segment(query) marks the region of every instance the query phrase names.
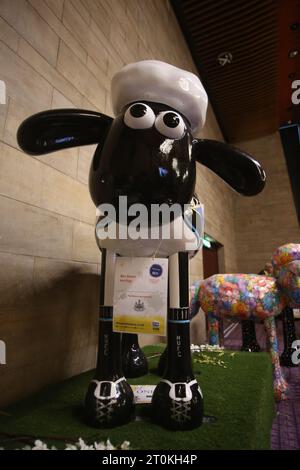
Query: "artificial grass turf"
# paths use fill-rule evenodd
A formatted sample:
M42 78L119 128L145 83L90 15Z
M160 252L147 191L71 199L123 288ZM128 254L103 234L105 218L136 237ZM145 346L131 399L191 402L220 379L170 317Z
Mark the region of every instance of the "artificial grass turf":
M85 373L44 390L37 395L11 406L5 410L7 416L0 414L0 446L7 448L22 447L26 444L16 440L12 443L2 443L1 433L20 435L33 435L58 448L64 448L64 442L44 438L48 436L66 437L68 442L81 437L87 442L102 441L109 437L114 446L120 445L124 440L130 441L132 449L185 449L197 450L206 449L269 449L271 428L274 413L274 405L272 379L272 367L270 357L267 353L253 353L224 351L224 353L207 352L193 354L194 371L204 395L205 416L212 416L217 419L202 423L200 428L190 431L167 431L151 422L151 409L149 405L137 405L137 414L143 417L126 425L110 429L97 429L90 427L84 422L82 404L88 383L93 376L92 372ZM156 384L159 378L154 374L158 359L153 357L148 360L151 373L144 377L130 380L130 384ZM144 351L148 357L163 350L163 346L145 346Z

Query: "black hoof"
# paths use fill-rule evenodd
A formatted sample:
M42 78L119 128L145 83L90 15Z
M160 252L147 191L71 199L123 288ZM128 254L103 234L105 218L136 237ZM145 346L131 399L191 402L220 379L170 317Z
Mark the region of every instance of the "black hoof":
M114 382L106 381L99 381L93 380L90 384L85 399L85 412L88 423L96 427L115 427L127 423L132 419L134 411L134 398L132 390L130 386L124 378L122 380Z
M193 380L191 383L179 383L171 384L170 382L162 380L157 386L154 392L152 400L152 409L155 422L168 429L175 430L190 430L198 427L202 424L203 418L203 397L197 382Z

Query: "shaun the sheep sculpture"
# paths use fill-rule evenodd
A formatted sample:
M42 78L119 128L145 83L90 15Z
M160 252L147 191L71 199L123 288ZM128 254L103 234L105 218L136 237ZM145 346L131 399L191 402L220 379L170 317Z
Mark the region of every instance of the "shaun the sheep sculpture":
M150 211L152 204L179 205L183 208L193 200L196 176L196 161L207 166L238 192L247 196L255 195L263 189L265 182L265 175L258 162L243 152L224 143L208 140L193 139L192 135L204 125L207 106L207 96L198 76L160 61L146 60L125 66L113 79L111 92L115 119L96 112L77 109L62 109L42 112L25 120L18 130L18 143L27 154L40 155L71 147L93 144L98 144L90 169L89 186L91 197L96 207L104 203L113 205L116 210L116 224L121 225L123 215L119 210L119 197L126 196L128 201L127 212L134 203L142 204ZM152 399L153 415L158 422L171 429L189 429L200 425L203 417L203 400L201 391L193 375L190 354L189 327L189 255L201 246L196 231L190 224L189 237L175 238L173 229L176 224L185 224L183 214L168 222L171 234L168 240L147 239L135 240L120 237L101 239L96 226L97 243L102 252L101 288L99 316L100 323L98 359L94 381L90 382L85 401L86 414L90 423L97 426L113 426L122 424L130 420L133 412L133 393L122 372L121 349L121 335L112 329L114 268L116 256L147 257L156 256L168 259L169 272L168 313L168 363L164 376L156 388ZM103 223L100 215L97 225ZM160 228L166 222L160 220Z
M209 343L216 346L219 342L218 333L218 319L223 318L229 318L235 320L263 320L265 327L274 369L274 390L275 398L279 400L286 398L287 385L281 370L278 352L278 344L276 330L275 317L279 315L285 307L300 308L300 244L289 244L279 247L275 252L272 259L272 269L270 275L242 274L217 274L199 282L192 301L192 310L194 315L201 307L208 317L209 333Z

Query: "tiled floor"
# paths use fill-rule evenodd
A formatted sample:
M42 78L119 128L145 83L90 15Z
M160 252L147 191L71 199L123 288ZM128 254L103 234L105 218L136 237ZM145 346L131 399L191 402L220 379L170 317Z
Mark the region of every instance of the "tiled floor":
M271 439L272 449L277 449L300 450L300 366L292 368L284 368L285 376L289 385L289 399L281 402L277 404L277 414L273 424ZM241 345L241 329L239 325L230 330L227 323L225 330L228 334L225 338L225 347L233 349L240 349ZM265 349L265 335L263 325L256 325L257 339L262 349ZM279 338L280 349L282 350L282 336L281 321L277 321L277 327ZM296 322L297 336L300 340L300 321Z

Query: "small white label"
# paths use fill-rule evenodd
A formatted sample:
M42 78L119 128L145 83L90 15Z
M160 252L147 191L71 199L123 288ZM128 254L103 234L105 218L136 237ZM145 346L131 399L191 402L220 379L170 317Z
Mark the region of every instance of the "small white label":
M4 341L2 340L0 340L0 365L5 365L6 363L6 345Z
M132 385L131 387L133 391L134 395L134 403L137 404L146 404L151 403L152 398L156 385Z
M116 263L114 289L113 330L116 332L166 335L167 305L168 260L164 258L141 258L118 257Z

